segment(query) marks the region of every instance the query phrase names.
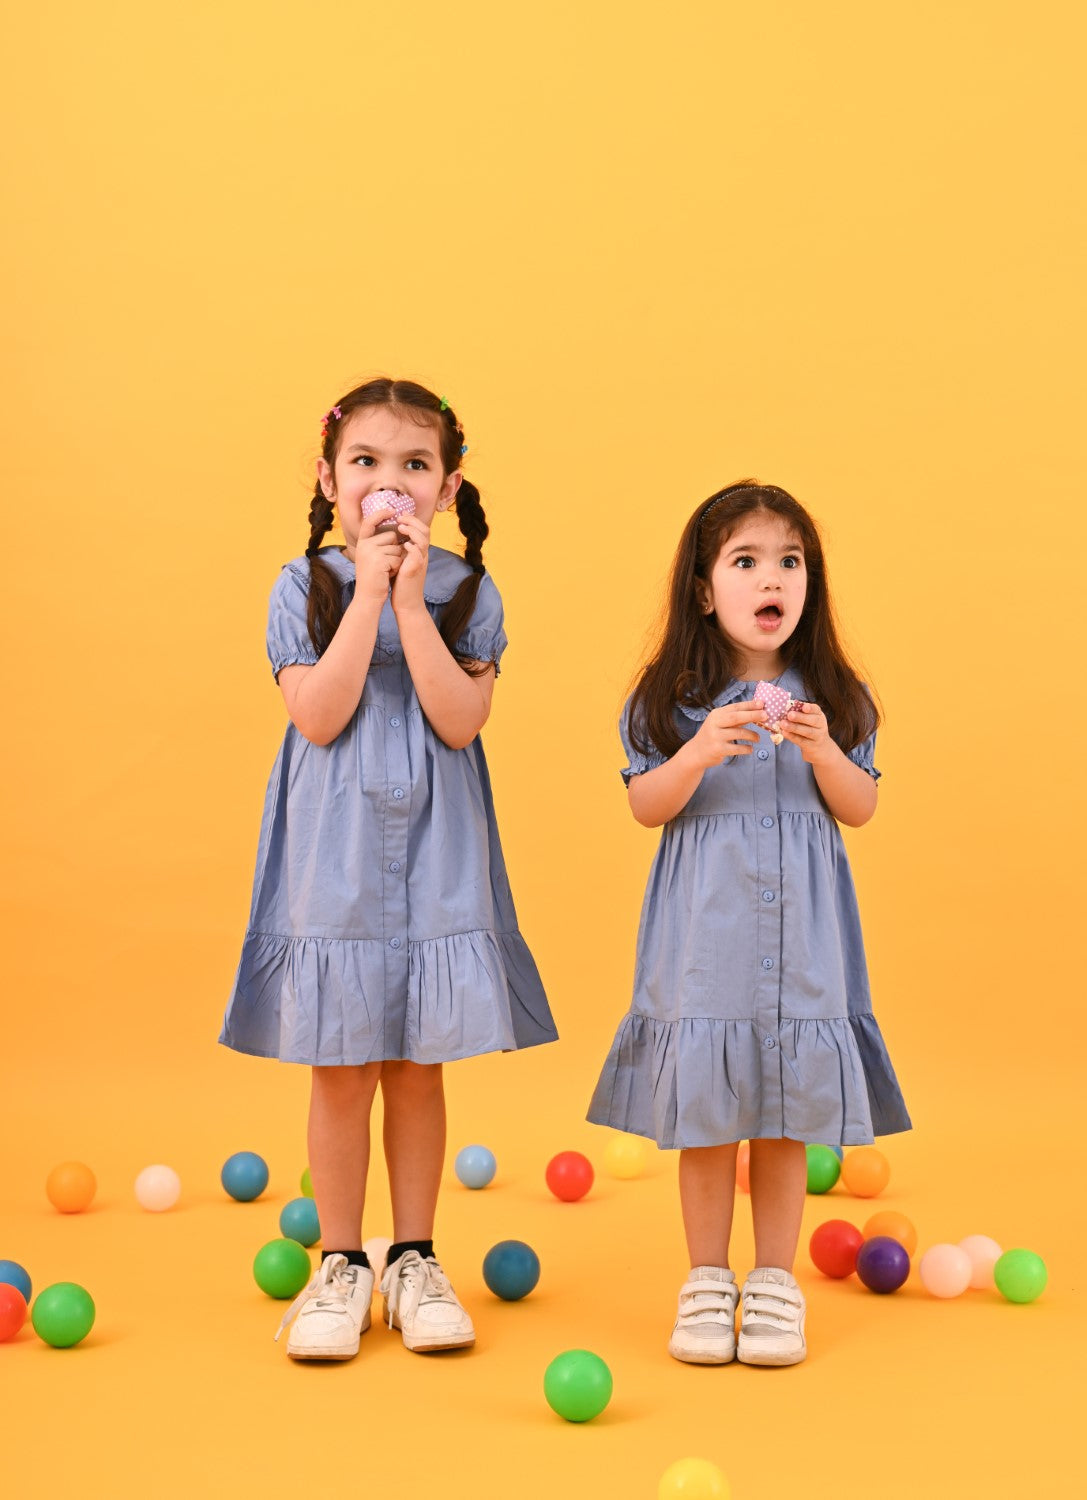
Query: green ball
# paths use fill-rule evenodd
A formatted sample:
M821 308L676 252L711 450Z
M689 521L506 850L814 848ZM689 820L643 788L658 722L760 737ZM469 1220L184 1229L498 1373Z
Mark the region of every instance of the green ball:
M303 1196L310 1198L314 1197L310 1168L307 1166L302 1173L300 1181L300 1189Z
M841 1170L841 1161L831 1147L819 1144L810 1144L806 1146L807 1164L807 1192L811 1194L825 1194L838 1182Z
M611 1372L603 1360L595 1354L584 1350L570 1350L559 1355L548 1365L544 1377L544 1391L547 1402L558 1415L571 1422L582 1422L590 1420L602 1412L611 1398L613 1387Z
M1048 1276L1044 1261L1034 1252L1020 1247L1008 1251L999 1257L993 1268L994 1281L998 1290L1010 1302L1022 1304L1030 1303L1038 1297L1046 1287Z
M253 1273L259 1287L269 1296L282 1300L290 1300L306 1285L311 1275L310 1258L305 1248L294 1239L280 1238L267 1243L258 1251L253 1263Z
M31 1314L32 1327L42 1340L53 1347L66 1348L80 1343L90 1331L95 1321L95 1305L89 1293L76 1283L62 1282L44 1288L34 1301Z

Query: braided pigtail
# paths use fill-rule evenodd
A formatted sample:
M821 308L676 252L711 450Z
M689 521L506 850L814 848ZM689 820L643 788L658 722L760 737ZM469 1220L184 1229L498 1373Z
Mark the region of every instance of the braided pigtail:
M334 507L317 483L309 510L310 535L305 554L310 560L310 585L307 603L307 627L316 652L320 656L327 649L343 615L342 590L339 581L317 553L322 540L333 524Z
M465 539L464 558L473 571L459 586L443 612L440 628L441 636L462 667L474 676L487 670L487 665L477 666L455 650L455 644L467 627L474 611L481 580L486 571L481 550L489 531L478 488L470 481L462 478L456 497L456 513L460 530ZM447 436L447 444L457 455L457 463L466 451L463 431L451 407L446 403L442 409L442 415L451 432L452 442Z

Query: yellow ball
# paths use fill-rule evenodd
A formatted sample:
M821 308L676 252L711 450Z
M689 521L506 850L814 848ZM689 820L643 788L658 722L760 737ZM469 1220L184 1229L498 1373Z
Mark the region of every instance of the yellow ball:
M658 1488L658 1500L730 1500L731 1489L722 1471L710 1461L698 1458L685 1458L675 1462L662 1474Z
M648 1150L646 1142L638 1137L626 1135L619 1135L610 1140L605 1149L603 1158L605 1170L614 1178L626 1180L638 1177L644 1169L647 1160Z

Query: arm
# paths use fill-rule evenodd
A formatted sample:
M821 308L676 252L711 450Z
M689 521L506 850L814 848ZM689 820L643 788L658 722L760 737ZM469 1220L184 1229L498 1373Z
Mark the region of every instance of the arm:
M828 809L838 822L854 827L863 826L875 814L878 798L877 783L871 775L853 762L830 737L826 717L817 705L805 704L791 710L779 726L784 737L799 747L804 758L812 767L817 784Z
M489 717L496 673L492 663L484 673L474 677L463 669L447 647L425 603L423 589L429 544L429 526L414 516L400 518L399 528L404 540L404 560L393 586L392 601L408 668L424 715L437 736L451 749L463 749L475 739Z
M758 704L747 702L712 710L694 737L661 766L632 778L628 790L628 800L635 819L645 827L657 827L669 821L684 808L697 789L706 771L729 757L751 754L759 736L746 726L766 723L766 713Z

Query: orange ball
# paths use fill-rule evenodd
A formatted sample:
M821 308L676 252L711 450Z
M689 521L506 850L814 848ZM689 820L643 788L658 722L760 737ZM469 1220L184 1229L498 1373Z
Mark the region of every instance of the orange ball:
M91 1168L82 1162L68 1161L55 1166L49 1173L46 1183L46 1194L53 1206L62 1213L77 1213L86 1210L94 1198L97 1185L95 1176Z
M846 1189L856 1197L875 1197L886 1188L890 1179L890 1165L885 1156L873 1146L862 1146L847 1152L842 1165L841 1180Z
M739 1144L736 1163L736 1186L745 1193L750 1193L750 1147L749 1142L745 1141Z
M879 1236L892 1238L902 1245L912 1259L918 1244L917 1230L913 1224L904 1214L890 1210L877 1212L865 1222L863 1233L866 1240Z

